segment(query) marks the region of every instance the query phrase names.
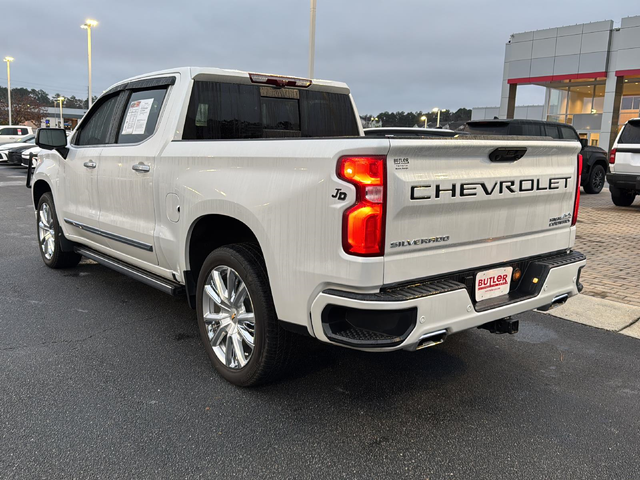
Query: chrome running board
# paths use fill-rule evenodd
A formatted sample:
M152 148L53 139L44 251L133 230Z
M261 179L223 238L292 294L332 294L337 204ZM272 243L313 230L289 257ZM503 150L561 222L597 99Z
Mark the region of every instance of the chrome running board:
M98 263L118 272L135 279L147 285L155 288L171 295L176 296L185 294L185 290L184 286L150 273L104 254L100 253L86 247L77 246L73 248L75 252Z

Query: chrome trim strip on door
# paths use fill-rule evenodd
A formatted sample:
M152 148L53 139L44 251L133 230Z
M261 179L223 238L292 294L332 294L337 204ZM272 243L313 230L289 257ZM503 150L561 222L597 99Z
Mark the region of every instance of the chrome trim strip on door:
M65 223L94 234L129 245L138 248L151 252L153 251L153 246L130 238L119 235L96 228L79 222L64 218Z

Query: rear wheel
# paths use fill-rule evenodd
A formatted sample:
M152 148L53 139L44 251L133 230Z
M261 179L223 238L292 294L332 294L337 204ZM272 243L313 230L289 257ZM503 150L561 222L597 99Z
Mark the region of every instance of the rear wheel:
M55 207L51 193L45 193L41 197L38 203L37 216L37 223L38 241L40 253L44 262L48 267L56 269L73 267L79 263L81 256L74 252L64 252L61 245L63 236L57 217Z
M592 168L588 179L584 186L585 192L589 194L597 194L601 192L604 186L605 182L606 172L603 166L599 164L595 164Z
M205 261L199 275L197 290L197 313L201 338L209 357L217 371L228 381L239 386L253 386L273 380L284 370L289 358L291 343L290 334L279 326L272 298L264 261L258 248L250 244L234 244L214 250Z
M636 195L634 191L620 189L612 186L611 185L610 189L612 200L615 205L625 207L630 206L634 202Z

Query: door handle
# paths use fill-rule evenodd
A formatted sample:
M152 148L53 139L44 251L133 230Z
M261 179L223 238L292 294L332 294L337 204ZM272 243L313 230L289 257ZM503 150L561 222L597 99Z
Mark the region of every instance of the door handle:
M95 168L97 166L95 162L91 161L88 161L83 163L84 167L91 169Z
M132 167L133 170L137 172L141 172L145 173L150 171L150 166L142 163L137 163L139 164L134 164Z

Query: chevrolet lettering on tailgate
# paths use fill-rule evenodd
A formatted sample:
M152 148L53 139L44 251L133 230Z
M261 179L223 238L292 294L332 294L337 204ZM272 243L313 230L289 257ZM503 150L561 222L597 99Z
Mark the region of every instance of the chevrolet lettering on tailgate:
M433 198L438 199L449 194L451 198L460 197L470 197L477 196L479 192L483 192L485 196L522 193L537 191L541 191L565 189L569 188L571 176L549 178L548 180L528 178L519 180L501 180L489 185L485 182L453 183L447 186L439 184L429 184L411 187L411 200L427 200Z

